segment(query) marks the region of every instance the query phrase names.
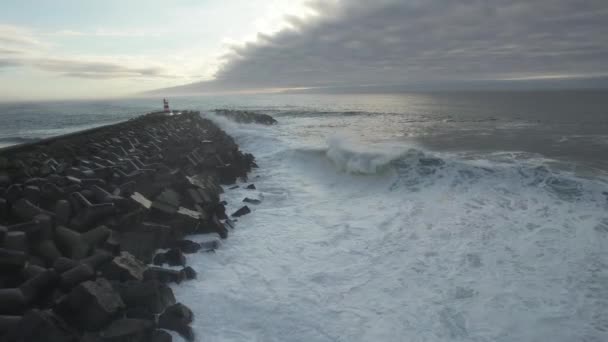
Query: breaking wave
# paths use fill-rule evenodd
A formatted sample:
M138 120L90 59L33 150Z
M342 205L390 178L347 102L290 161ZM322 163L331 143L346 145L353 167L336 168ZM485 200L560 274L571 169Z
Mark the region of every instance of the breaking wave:
M452 189L461 188L464 192L475 183L482 183L490 187L501 187L522 190L526 188L547 192L559 199L569 201L584 199L604 199L608 184L607 179L597 178L591 179L582 177L570 172L553 168L543 159L531 158L526 160L515 154L511 158L506 158L507 154L502 154L500 160L491 160L489 155L479 159L460 159L456 156L447 154L436 154L416 148L403 147L403 145L389 144L366 146L342 136L335 136L328 139L326 148L298 148L293 151L282 151L279 158L283 158L285 154L294 155L296 159L301 158L300 162L310 164L310 157L323 159L338 171L354 175L374 175L395 177L391 189L403 188L409 191L420 191L429 186L440 184ZM327 167L322 163L317 167Z
M195 329L211 335L209 340L329 341L543 341L605 341L608 329L605 305L608 301L608 293L602 290L606 277L608 229L608 183L603 177L584 177L539 156L524 152L435 152L385 136L364 142L366 125L352 125L352 120L332 119L320 126L315 120L286 117L270 128L216 121L233 135L244 150L255 154L260 168L248 180L256 183L257 190L238 189L225 191L229 211L238 210L244 197L257 197L263 203L251 207L253 214L240 218L233 235L217 254L196 256L193 265L198 263L210 280L185 288L180 295L207 305L196 305ZM231 317L231 326L226 329L225 317ZM336 134L337 128L351 135Z

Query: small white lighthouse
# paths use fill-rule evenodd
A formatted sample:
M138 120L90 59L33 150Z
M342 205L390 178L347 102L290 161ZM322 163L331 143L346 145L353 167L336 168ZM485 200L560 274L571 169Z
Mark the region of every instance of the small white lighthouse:
M165 97L163 100L163 109L165 113L169 113L170 111L168 100Z

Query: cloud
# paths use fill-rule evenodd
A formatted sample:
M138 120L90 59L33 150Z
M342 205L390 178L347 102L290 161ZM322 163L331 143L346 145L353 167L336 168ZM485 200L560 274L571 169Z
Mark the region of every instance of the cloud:
M44 45L40 40L36 39L32 31L26 28L16 26L8 25L4 25L0 24L0 46L23 47L29 47L42 46Z
M153 28L137 28L121 29L99 28L94 30L89 31L63 30L52 32L51 35L69 37L100 37L123 38L139 38L160 37L169 34L168 30Z
M37 57L27 56L20 58L14 58L2 57L0 52L0 69L11 67L27 67L58 74L69 77L92 79L133 78L162 78L171 79L180 76L173 72L166 67L144 62L144 63L129 59L93 57L83 58L79 58Z
M20 66L22 64L17 60L8 58L4 58L0 57L0 72L2 68L4 68Z
M215 76L214 84L220 88L267 87L295 87L361 84L382 84L447 80L502 79L512 77L531 77L547 75L592 75L608 73L608 2L604 0L577 1L573 0L461 0L379 0L375 1L335 0L312 2L310 6L318 15L304 20L288 17L292 27L243 45L233 47L224 57L224 63ZM185 87L195 90L196 84Z
M135 77L150 78L174 78L165 68L158 66L134 66L127 62L113 61L85 60L53 58L32 59L28 64L34 67L45 71L61 73L65 76L84 78L98 78L102 79L113 78L131 78Z
M0 55L11 55L22 54L23 52L24 51L13 49L1 48L0 46Z
M168 79L175 78L178 73L172 72L168 66L160 64L149 58L121 57L93 56L73 56L67 57L55 54L49 49L51 45L39 39L41 34L36 34L35 30L23 27L0 25L0 41L3 45L0 49L0 68L31 68L57 74L68 77L93 79L132 78L148 79L153 78L161 78ZM60 31L62 35L68 35L77 36L82 34L76 31ZM95 34L114 34L109 31L100 31ZM124 32L126 36L133 32Z

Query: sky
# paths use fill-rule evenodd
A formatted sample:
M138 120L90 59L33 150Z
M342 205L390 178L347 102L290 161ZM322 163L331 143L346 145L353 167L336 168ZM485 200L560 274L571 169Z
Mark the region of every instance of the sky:
M269 91L306 88L484 80L544 80L604 77L608 75L608 0L373 0L107 0L102 1L62 0L3 0L0 15L0 99L8 100L121 96L170 87L174 92Z

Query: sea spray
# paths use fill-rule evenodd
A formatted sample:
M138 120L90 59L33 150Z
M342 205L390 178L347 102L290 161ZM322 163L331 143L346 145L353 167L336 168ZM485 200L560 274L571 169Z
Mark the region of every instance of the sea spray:
M179 294L187 297L188 302L205 303L196 310L195 330L204 331L210 340L251 341L395 341L400 340L423 341L523 341L549 339L554 341L599 340L606 336L605 291L601 291L607 257L605 180L582 178L520 155L498 162L477 153L479 160L463 159L459 153L437 153L394 140L395 150L384 148L383 141L373 144L348 137L341 136L326 122L312 127L309 120L282 118L278 126L267 129L231 125L223 126L246 150L257 153L260 169L251 174L258 190L227 189L224 197L234 205L226 210L233 211L247 195L265 198L252 214L239 219L231 239L214 254L192 256L191 261L205 271L203 282L180 284Z

